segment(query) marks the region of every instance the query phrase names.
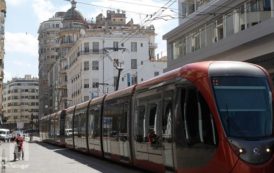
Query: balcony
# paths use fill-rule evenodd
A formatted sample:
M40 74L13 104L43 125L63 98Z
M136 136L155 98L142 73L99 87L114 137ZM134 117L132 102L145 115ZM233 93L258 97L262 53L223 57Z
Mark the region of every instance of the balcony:
M91 50L86 50L77 52L77 57L81 56L82 55L86 55L95 54L93 55L99 54L103 54L103 49L89 49Z

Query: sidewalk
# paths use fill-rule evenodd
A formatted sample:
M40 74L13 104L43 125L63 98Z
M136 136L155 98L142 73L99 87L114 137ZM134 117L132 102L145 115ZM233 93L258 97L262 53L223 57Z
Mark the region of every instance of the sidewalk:
M1 173L100 173L98 172L107 173L141 173L142 171L138 170L134 170L135 168L124 167L118 164L114 164L114 163L89 156L67 149L41 143L31 143L25 142L25 160L21 160L14 162L13 159L14 143L4 143L0 144L1 154L0 153L2 163L5 162L5 165L2 165Z

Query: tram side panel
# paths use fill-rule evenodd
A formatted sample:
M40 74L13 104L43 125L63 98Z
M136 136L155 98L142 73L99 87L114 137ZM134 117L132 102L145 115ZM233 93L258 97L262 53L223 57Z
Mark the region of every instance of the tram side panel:
M55 124L58 123L54 120L56 119L55 114L54 116L50 116L49 119L49 128L48 126L49 133L49 137L48 138L50 142L55 143L55 139L56 133L55 132L56 128L55 130Z
M49 118L48 116L40 120L40 128L39 133L40 131L40 137L42 141L47 141L49 137Z

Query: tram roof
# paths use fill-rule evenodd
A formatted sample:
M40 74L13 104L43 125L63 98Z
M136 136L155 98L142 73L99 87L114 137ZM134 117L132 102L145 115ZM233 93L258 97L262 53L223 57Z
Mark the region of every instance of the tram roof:
M91 101L91 105L99 104L102 103L106 95L102 95L104 96L97 97L92 99Z
M209 65L214 61L206 61L204 62L200 62L188 64L181 67L165 73L159 76L148 80L141 83L137 85L136 90L140 90L145 89L152 86L156 85L162 82L166 82L169 81L174 80L180 77L185 78L191 81L195 81L197 79L208 75L208 69Z
M90 100L87 101L76 105L76 110L82 109L87 107L90 101Z
M112 100L110 99L116 98L120 98L125 96L132 95L135 89L136 85L133 85L129 87L121 90L119 90L107 95L105 101Z
M74 105L72 106L71 106L66 109L66 113L73 112L75 107L75 105Z

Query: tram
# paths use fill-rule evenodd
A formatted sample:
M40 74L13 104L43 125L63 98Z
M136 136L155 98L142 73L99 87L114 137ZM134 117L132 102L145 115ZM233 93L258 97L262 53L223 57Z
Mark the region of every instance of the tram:
M250 63L227 61L209 61L189 64L139 84L102 96L43 117L40 122L40 134L43 141L53 143L93 155L146 170L159 173L169 172L184 173L274 173L274 159L273 114L272 105L273 101L272 84L268 74L262 67Z

